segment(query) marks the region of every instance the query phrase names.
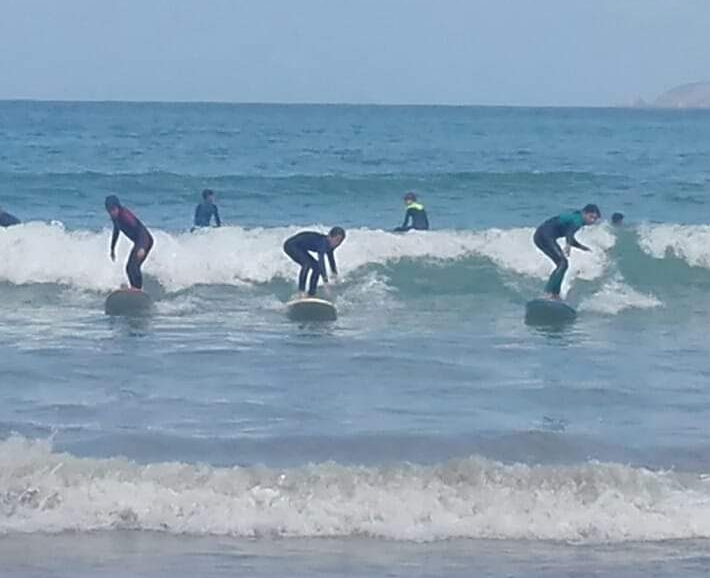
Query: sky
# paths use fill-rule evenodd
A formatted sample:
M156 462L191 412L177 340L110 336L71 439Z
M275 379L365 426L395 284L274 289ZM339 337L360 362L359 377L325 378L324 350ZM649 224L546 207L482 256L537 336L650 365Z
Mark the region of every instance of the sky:
M710 0L0 0L0 99L274 102L521 105L528 106L600 106L626 104L640 96L650 100L675 85L710 79Z

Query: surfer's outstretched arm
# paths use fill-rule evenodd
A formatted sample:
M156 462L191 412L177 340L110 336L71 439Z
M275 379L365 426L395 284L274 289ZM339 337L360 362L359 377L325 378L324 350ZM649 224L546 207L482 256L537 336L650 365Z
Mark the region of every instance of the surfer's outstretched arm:
M341 227L336 226L331 229L326 237L324 237L324 243L322 252L319 251L319 257L323 273L324 282L328 282L325 269L324 258L324 253L327 254L330 267L333 275L337 275L337 268L334 256L334 251L345 240L345 230Z
M328 277L325 264L325 253L321 252L318 252L318 262L321 276L322 276L324 283L328 283Z
M581 244L575 237L574 234L569 234L566 238L567 245L584 251L590 251L591 249L585 245Z
M213 205L214 207L214 216L216 224L217 227L221 227L221 221L218 210L217 205Z
M408 222L412 219L412 213L410 209L408 209L405 214L404 221L402 225L401 226L396 228L395 231L403 232L408 231L411 227Z
M582 227L586 225L591 225L597 222L601 217L601 212L598 206L594 204L587 204L582 210L566 216L567 219L566 224L570 227L566 235L567 245L585 251L591 251L591 249L576 240L575 233Z
M332 275L337 276L338 274L336 263L333 250L331 250L327 252L327 255L329 263L329 264Z
M114 219L113 224L113 230L110 247L110 255L112 260L115 260L115 248L119 237L120 231L119 227L116 221Z

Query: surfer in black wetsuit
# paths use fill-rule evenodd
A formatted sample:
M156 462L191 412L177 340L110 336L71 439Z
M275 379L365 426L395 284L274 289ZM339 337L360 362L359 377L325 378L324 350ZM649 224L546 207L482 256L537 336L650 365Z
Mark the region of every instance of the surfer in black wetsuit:
M212 218L214 217L217 228L221 226L221 222L217 206L214 202L214 192L209 189L205 189L202 193L203 201L196 206L194 217L194 225L193 230L197 228L210 226Z
M535 232L533 239L536 246L547 256L552 260L556 267L550 277L545 289L547 299L560 300L561 286L569 264L567 259L572 247L588 252L592 249L578 242L574 235L581 227L595 223L601 216L598 206L594 204L588 204L582 210L558 215L549 219L540 225ZM566 237L566 245L563 251L557 242L557 238Z
M346 233L342 227L333 227L327 235L315 232L307 231L299 233L286 240L283 247L284 251L290 258L301 266L298 281L299 292L303 296L306 289L307 275L311 271L308 292L309 297L315 296L319 277L322 276L325 283L329 283L325 265L325 256L327 256L333 277L337 275L337 269L333 251L344 241ZM310 254L317 253L317 260Z
M405 232L413 229L416 230L429 230L429 224L427 214L423 205L417 201L416 195L412 192L408 192L404 197L404 201L407 208L402 226L398 227L393 230L396 232ZM411 220L411 226L409 223Z
M108 195L105 200L105 207L113 222L113 231L110 249L110 258L115 262L115 248L120 232L124 233L128 238L134 242L134 246L127 261L126 270L131 288L138 290L142 290L142 278L141 267L153 246L153 238L147 229L131 211L121 205L119 199L114 195Z
M0 207L0 227L8 227L19 224L21 223L20 219L11 214L6 212Z

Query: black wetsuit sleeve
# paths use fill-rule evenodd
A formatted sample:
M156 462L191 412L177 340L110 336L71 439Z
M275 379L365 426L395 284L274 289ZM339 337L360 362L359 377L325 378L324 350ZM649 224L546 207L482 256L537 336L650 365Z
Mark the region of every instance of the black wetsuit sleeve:
M325 265L325 253L319 251L318 254L318 260L321 273L324 282L327 283L328 281L328 277Z
M588 247L578 242L575 237L575 232L572 232L566 235L566 241L569 246L583 250L588 250Z
M221 227L221 222L218 210L217 205L213 205L213 208L214 216L217 227Z
M113 254L115 251L116 243L117 243L120 232L120 230L118 224L116 220L113 220L113 229L110 248L110 252Z
M195 227L198 227L198 218L200 210L201 205L199 204L198 204L195 209L193 221Z
M338 275L337 271L336 262L334 256L334 252L332 249L327 252L327 255L331 271L333 275Z
M410 220L413 220L413 211L412 209L408 209L405 214L405 216L403 224L400 228L400 230L407 231L410 227L408 224Z

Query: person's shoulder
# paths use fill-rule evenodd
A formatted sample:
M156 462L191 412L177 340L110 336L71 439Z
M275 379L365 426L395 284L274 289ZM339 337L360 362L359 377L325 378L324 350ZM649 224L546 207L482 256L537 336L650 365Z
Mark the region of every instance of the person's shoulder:
M134 223L138 221L138 219L134 213L129 209L125 207L122 207L119 216L121 218L124 220Z
M577 220L577 216L574 211L569 211L561 213L560 213L557 218L562 222L566 223L571 222L573 222Z

